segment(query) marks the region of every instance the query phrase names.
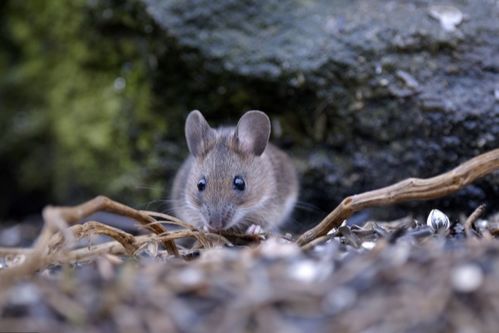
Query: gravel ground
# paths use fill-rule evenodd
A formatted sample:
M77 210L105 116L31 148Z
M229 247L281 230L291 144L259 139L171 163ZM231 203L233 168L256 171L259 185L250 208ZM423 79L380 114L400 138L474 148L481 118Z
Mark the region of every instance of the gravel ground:
M0 331L83 332L332 332L496 332L498 327L499 299L499 242L495 239L499 214L478 220L466 228L464 221L448 225L441 214L433 217L433 227L419 223L410 217L392 222L369 222L361 226L343 226L334 230L320 242L302 250L286 237L269 236L257 242L243 246L226 246L190 251L189 260L173 257L154 246L147 246L133 256L102 255L94 259L63 266L53 265L33 276L22 278L7 287L0 288ZM18 264L24 257L19 256L2 256L0 272ZM11 228L0 230L0 239L16 232Z

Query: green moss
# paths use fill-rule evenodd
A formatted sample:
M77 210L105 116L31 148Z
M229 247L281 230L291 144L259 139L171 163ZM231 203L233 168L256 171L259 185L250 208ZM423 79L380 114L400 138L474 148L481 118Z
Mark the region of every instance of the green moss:
M162 121L158 121L150 109L150 83L147 74L146 58L137 46L141 31L110 38L99 30L106 24L100 21L104 9L90 6L88 1L54 1L35 0L27 2L12 1L7 4L4 27L12 46L9 50L0 51L0 63L5 71L0 83L2 94L9 97L10 101L5 103L7 113L2 120L2 128L7 129L2 138L9 138L9 146L0 144L0 159L10 159L21 150L29 153L21 157L14 176L21 192L46 188L55 199L62 202L101 193L121 198L131 197L129 190L137 187L141 182L141 166L133 158L135 150L145 152L153 147L152 136L145 132L134 135L130 133L147 124L153 126L156 132L166 129ZM111 23L125 26L134 21L126 16L134 14L115 12ZM21 111L28 126L14 126ZM32 139L42 137L44 142L38 146ZM18 144L14 149L13 140Z

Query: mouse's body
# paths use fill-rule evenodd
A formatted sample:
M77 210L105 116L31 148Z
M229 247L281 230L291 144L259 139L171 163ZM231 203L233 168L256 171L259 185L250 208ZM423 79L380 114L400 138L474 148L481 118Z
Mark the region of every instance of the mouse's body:
M270 121L264 112L250 111L244 114L239 121L237 127L211 128L199 111L192 111L187 118L185 128L187 143L191 153L176 175L172 191L172 199L174 211L181 219L198 227L214 231L230 230L245 231L252 226L259 226L267 231L280 225L290 214L296 202L298 191L298 182L295 169L289 157L282 151L268 142L270 134Z

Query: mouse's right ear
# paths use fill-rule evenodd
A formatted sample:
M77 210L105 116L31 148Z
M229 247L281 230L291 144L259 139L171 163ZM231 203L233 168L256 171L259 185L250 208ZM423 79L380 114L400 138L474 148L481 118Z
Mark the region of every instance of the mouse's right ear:
M185 134L188 147L190 152L195 156L201 155L212 145L215 140L215 132L209 125L199 110L192 110L189 114L186 120L185 127Z

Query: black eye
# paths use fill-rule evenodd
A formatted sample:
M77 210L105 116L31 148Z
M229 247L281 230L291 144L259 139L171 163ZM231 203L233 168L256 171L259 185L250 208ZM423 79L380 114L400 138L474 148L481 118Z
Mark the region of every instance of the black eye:
M201 192L205 190L206 186L206 181L205 177L203 177L198 181L197 186L198 190Z
M244 191L245 189L245 183L244 179L240 176L235 176L233 182L233 188L239 191Z

